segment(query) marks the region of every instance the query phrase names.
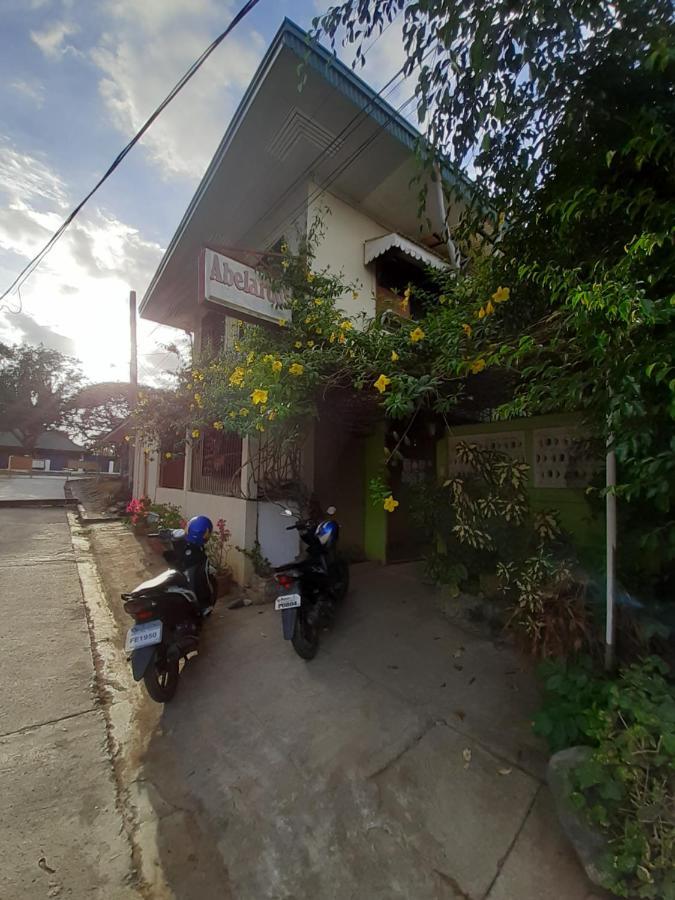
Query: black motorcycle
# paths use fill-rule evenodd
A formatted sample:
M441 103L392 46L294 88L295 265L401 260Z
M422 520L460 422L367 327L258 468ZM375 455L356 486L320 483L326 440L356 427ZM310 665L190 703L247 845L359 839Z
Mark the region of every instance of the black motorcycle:
M306 547L306 555L304 559L275 568L274 574L281 591L275 602L275 609L282 612L283 639L290 640L297 654L307 660L312 659L318 650L320 629L331 624L338 606L347 594L349 586L349 568L346 560L338 554L339 527L334 518L335 508L331 506L328 510L329 519L316 523L300 519L286 530L297 529ZM285 510L284 515L293 517L291 510Z
M152 536L159 538L168 545L162 556L172 567L158 576L141 584L130 593L122 594L125 610L137 623L127 633L125 649L130 656L134 681L143 680L148 693L153 700L162 703L170 701L175 694L178 684L180 660L198 649L199 635L205 617L211 612L216 601L217 589L214 570L203 547L188 542L184 529L165 529Z

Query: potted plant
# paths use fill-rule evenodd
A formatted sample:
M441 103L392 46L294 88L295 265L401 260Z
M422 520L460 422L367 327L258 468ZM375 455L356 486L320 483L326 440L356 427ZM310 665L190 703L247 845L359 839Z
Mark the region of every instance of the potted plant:
M223 596L229 592L232 586L233 580L231 567L228 563L228 558L231 547L231 531L227 528L225 519L221 518L216 521L215 529L209 540L206 549L209 559L216 570L216 578L218 586L218 597Z

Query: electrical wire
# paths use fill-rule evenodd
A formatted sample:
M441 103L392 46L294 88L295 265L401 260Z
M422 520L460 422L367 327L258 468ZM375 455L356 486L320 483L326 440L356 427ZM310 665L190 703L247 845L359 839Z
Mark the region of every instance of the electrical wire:
M135 145L143 136L162 112L196 73L210 55L252 9L257 5L260 0L247 0L225 29L204 51L188 69L143 125L117 156L107 170L94 186L70 213L42 248L24 268L10 285L0 296L0 304L11 293L21 286L49 252L89 200L112 174ZM0 305L0 311L4 306Z

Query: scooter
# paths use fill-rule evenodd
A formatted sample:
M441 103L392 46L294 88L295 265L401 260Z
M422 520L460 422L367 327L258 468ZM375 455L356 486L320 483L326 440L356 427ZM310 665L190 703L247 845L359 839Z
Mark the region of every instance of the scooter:
M306 547L306 558L274 569L274 576L281 590L275 602L275 609L282 614L283 638L291 641L297 654L307 660L312 659L318 651L320 630L332 623L337 608L348 592L349 584L349 568L345 559L337 553L340 527L334 518L336 512L335 507L329 507L327 511L329 518L319 523L299 519L294 525L288 526L287 530L297 529ZM288 517L295 517L291 510L286 510L281 514Z
M203 545L190 542L184 529L163 529L150 537L158 537L168 548L161 554L172 567L154 578L142 583L130 593L122 594L125 611L136 621L127 634L125 648L130 657L134 681L143 680L148 693L155 702L166 703L172 699L178 686L180 660L198 649L200 631L205 617L209 615L215 605L217 593L215 569L209 561Z

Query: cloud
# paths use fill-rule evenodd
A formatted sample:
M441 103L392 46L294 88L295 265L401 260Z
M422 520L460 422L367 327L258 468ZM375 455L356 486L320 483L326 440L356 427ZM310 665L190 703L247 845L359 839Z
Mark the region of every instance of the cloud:
M108 6L109 22L97 45L91 50L90 57L100 72L99 93L115 127L128 138L136 132L173 86L229 20L231 8L208 0L197 0L188 7L180 0L150 0L141 4L127 0L117 0ZM179 176L195 180L201 176L214 152L241 94L248 84L265 50L265 42L259 34L240 26L210 58L153 125L143 140L143 145L164 177Z
M0 332L6 341L13 343L18 342L36 345L42 344L46 347L70 356L75 355L75 343L71 338L59 333L47 326L40 324L31 316L24 312L9 313L5 312L0 315Z
M157 243L145 240L138 230L123 222L106 210L91 206L68 229L49 255L22 288L20 297L16 294L11 297L11 308L16 309L23 303L22 315L0 314L0 332L5 340L38 342L79 357L88 376L96 379L126 378L128 371L129 340L128 325L128 298L130 289L143 293L164 251ZM60 177L40 160L28 154L21 154L13 147L0 139L0 285L4 287L37 251L60 223L69 200ZM143 324L140 330L142 351L151 351L158 340L171 340L174 333L171 329L151 329ZM17 177L17 166L25 170L25 176Z
M57 59L61 57L71 46L65 43L67 37L78 33L79 27L72 23L62 21L53 23L42 31L31 31L30 35L32 40L48 58Z
M29 81L21 79L16 79L8 84L8 88L33 104L36 108L40 109L44 103L44 87L38 80Z

